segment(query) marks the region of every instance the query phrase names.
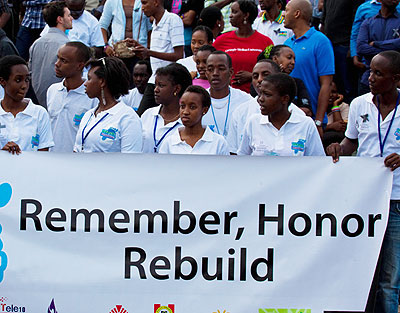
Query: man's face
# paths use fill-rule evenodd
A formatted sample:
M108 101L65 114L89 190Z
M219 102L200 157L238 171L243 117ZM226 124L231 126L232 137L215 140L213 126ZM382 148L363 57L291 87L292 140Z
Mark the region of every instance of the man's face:
M229 68L227 56L225 55L211 54L207 59L206 75L211 87L215 90L220 90L225 88L229 85L233 71L233 70Z
M78 50L74 47L63 45L58 51L57 56L57 60L55 64L55 72L57 77L63 78L67 78L76 75L77 73L81 73L82 63L78 61L76 54Z
M79 18L83 13L85 8L85 1L83 0L67 0L66 2L67 6L70 11L71 15L75 20Z
M371 62L370 68L369 85L372 94L376 95L391 91L397 84L395 77L393 74L391 66L390 61L384 57L380 55L376 55Z
M294 27L296 20L294 16L294 15L296 11L291 2L289 2L286 7L286 11L284 13L284 26L287 28L291 29Z
M72 23L73 17L71 15L70 11L66 6L64 9L64 15L61 19L61 23L65 29L72 29Z
M133 70L133 81L135 85L141 94L143 94L150 76L148 72L147 71L147 66L143 64L136 64Z
M393 9L399 4L400 0L381 0L382 5L384 5L385 6Z
M153 15L155 11L156 5L158 5L158 1L156 0L141 0L142 6L142 10L144 14L148 17L154 16Z
M260 1L260 3L262 2L265 9L266 10L268 11L276 5L277 5L277 0L262 0L264 1Z

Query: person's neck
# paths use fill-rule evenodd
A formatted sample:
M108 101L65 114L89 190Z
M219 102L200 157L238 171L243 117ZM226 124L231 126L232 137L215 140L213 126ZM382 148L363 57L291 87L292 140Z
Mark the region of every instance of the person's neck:
M266 10L266 16L269 21L271 21L271 22L276 20L280 13L280 8L275 5L268 10Z
M165 12L165 9L161 7L157 10L157 11L153 16L156 22L156 24L158 24L163 16Z
M61 24L56 24L58 25L54 28L56 28L63 32L64 34L66 30L66 28Z
M115 106L118 102L108 91L105 91L104 97L105 99L105 103L103 103L103 99L101 98L99 98L99 103L98 107L96 111L96 114L101 113L99 112L105 111Z
M168 125L167 124L176 120L178 120L179 116L179 100L174 101L168 104L162 104L159 114L163 117L164 121L164 125Z
M80 71L80 73L71 77L65 78L64 82L64 86L68 89L66 90L69 91L75 89L76 89L81 86L84 82L84 81L82 78L82 74Z
M235 32L238 37L243 38L247 38L251 36L254 32L254 31L251 26L252 25L247 24L238 28Z
M24 101L15 101L7 96L6 94L4 98L1 102L0 101L2 107L5 112L10 112L15 117L18 113L24 111L27 105L28 104Z
M379 99L380 107L387 108L391 109L395 107L397 102L396 102L398 97L398 93L397 89L394 89L394 90L384 93L378 95L375 97L379 97Z
M192 147L201 139L204 134L205 130L202 125L201 120L200 122L192 126L188 127L186 126L179 132L181 140L185 141L188 144Z
M385 6L383 3L380 10L380 12L383 18L386 18L392 15L396 12L396 7L391 7Z
M295 35L296 40L297 39L305 34L310 28L310 27L307 23L303 22L300 22L292 29Z
M229 86L227 86L227 87L220 90L216 90L211 87L210 88L210 96L215 99L220 99L224 98L228 96L230 92Z
M280 130L281 128L287 121L290 117L291 113L289 112L287 108L286 109L269 115L268 116L269 123L270 121L276 129Z

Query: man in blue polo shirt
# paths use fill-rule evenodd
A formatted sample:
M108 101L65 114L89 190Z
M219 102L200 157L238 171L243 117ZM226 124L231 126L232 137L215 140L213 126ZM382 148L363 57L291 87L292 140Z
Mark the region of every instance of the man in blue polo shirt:
M312 6L308 0L291 0L286 8L284 27L294 30L294 35L284 43L291 47L295 53L296 61L294 69L291 74L291 76L302 79L308 90L311 100L316 125L321 136L322 134L322 124L327 110L332 79L335 72L334 55L332 45L328 38L320 32L316 31L314 27L309 27L312 14Z
M381 8L378 13L374 16L365 20L361 25L357 40L357 55L365 58L366 64L368 69L362 76L360 89L364 94L370 91L368 79L370 73L369 69L372 58L377 54L383 51L392 50L400 51L400 15L395 8L399 4L400 0L381 0Z

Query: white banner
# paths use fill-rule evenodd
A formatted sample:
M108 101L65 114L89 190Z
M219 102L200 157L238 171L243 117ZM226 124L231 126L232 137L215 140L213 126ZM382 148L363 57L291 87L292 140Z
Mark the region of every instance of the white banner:
M331 310L363 311L365 306L386 225L393 173L384 167L382 159L356 158L341 158L339 163L333 164L330 158L303 157L299 158L275 157L232 157L112 154L70 155L43 153L24 153L18 157L0 152L0 260L0 312L99 313L261 313L290 308L294 312L311 313Z

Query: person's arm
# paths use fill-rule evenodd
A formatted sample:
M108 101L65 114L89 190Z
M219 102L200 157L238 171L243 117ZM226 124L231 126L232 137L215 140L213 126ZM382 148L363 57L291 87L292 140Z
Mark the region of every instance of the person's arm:
M145 59L149 58L147 57L152 57L168 61L175 62L180 59L183 58L184 47L182 46L178 46L173 48L174 52L169 53L165 52L160 52L152 50L151 50L141 45L136 42L136 46L135 44L133 50L140 58ZM131 40L127 40L127 42L132 42Z
M110 56L114 55L114 51L113 48L107 45L108 41L108 35L107 31L111 23L113 17L112 14L112 9L113 1L109 0L105 3L102 15L99 21L99 24L103 38L106 47L105 52L108 56Z
M381 52L382 50L375 47L369 44L373 41L370 40L369 28L370 20L369 18L362 23L358 34L357 41L357 55L362 56L373 56Z
M9 14L11 13L3 12L0 16L0 28L4 28L4 27L8 21L11 15Z
M357 57L357 39L359 31L361 25L364 20L363 11L363 7L359 7L356 12L351 31L350 40L350 54L353 59L356 55Z
M15 142L11 141L12 142L8 142L5 146L3 146L1 150L8 151L8 152L13 154L17 154L17 155L21 153L21 150L19 146Z
M372 46L381 50L381 51L388 50L395 50L399 51L400 49L400 38L395 38L397 39L393 39L378 41L374 41L372 44Z
M185 27L186 26L190 26L192 25L194 21L196 16L196 12L194 10L190 10L186 12L185 12L182 17L182 21Z
M331 87L331 83L333 79L333 75L325 75L319 77L320 87L319 95L318 96L318 100L317 111L315 115L315 120L321 121L321 123L324 119L325 114L327 110L328 106L329 99ZM318 129L318 130L321 136L323 131L321 125Z
M328 156L332 156L333 162L335 163L339 161L339 156L347 156L352 155L353 152L357 149L358 145L358 140L356 139L350 139L346 137L345 137L340 144L338 143L334 143L328 146L326 150L327 157Z
M221 9L235 1L236 0L222 0L215 2L211 4L208 3L211 1L206 1L205 6L205 7L210 6L214 6L220 9Z

